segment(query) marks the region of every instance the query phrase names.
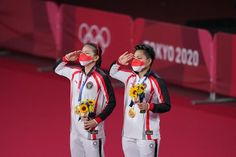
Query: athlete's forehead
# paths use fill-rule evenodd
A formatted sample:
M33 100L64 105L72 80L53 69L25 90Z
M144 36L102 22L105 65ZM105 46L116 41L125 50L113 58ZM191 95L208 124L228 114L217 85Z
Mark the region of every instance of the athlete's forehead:
M134 58L147 58L145 54L144 50L136 50L134 53Z
M87 54L94 54L93 48L92 47L88 45L84 45L82 49L82 53L83 52Z

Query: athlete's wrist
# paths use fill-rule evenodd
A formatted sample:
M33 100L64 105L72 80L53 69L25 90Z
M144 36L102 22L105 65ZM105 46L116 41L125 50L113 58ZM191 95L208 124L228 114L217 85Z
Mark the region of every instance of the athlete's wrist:
M102 119L99 117L94 118L96 119L92 119L97 123L95 124L100 124L98 123L102 122Z
M148 110L153 110L154 108L154 104L152 103L148 103Z
M124 65L120 62L119 58L116 62L116 64L120 65L118 66L122 66Z
M150 106L150 104L148 103L146 103L147 106L147 110L149 110Z
M66 54L62 59L63 62L69 62L68 57L67 59Z
M97 125L98 123L94 118L93 120Z

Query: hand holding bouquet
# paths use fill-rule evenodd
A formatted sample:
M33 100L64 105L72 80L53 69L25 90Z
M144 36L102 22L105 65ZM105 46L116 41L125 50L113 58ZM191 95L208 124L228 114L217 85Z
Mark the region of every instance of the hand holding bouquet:
M131 108L134 104L135 103L142 103L145 96L145 91L144 93L145 89L145 85L141 84L137 84L133 86L132 86L129 91L129 95L132 99L130 106ZM140 113L145 113L145 110L140 110Z
M75 106L75 113L81 117L81 118L85 118L92 119L95 117L94 107L95 109L95 101L91 99L86 99L88 100L83 101L82 100L80 104Z

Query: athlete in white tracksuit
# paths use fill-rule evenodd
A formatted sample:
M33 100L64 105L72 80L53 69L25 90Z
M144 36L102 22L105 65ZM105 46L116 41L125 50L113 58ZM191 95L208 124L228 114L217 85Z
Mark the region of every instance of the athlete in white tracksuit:
M92 43L88 43L83 46L82 52L77 52L77 51L67 54L63 59L59 61L55 67L55 72L59 75L67 77L70 81L70 92L71 114L71 126L70 139L71 157L100 157L104 156L103 148L105 140L104 124L104 120L110 115L113 110L115 106L115 98L112 86L108 77L99 67L101 62L101 49L96 45ZM76 112L76 107L78 107L80 103L87 100L94 100L95 104L93 115L89 117L81 117L81 115ZM78 61L84 67L78 66L70 66L67 64L71 61Z
M155 53L153 49L147 45L141 44L136 46L134 54L127 52L120 56L118 61L114 63L111 67L110 72L110 76L114 78L119 80L125 84L124 101L124 119L122 141L123 151L126 157L156 157L158 153L160 141L160 113L168 112L171 108L169 95L165 84L163 80L150 70L152 63L155 58ZM134 101L130 93L131 88L136 86L141 84L145 87L144 94L144 98ZM124 65L128 65L130 60L132 60L131 64L133 71L123 67Z

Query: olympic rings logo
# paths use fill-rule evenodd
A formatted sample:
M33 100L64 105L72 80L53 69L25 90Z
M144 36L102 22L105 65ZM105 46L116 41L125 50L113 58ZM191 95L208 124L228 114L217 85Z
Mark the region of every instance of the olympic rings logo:
M87 23L83 23L79 26L78 35L79 40L83 43L92 42L100 45L103 51L104 52L106 48L110 45L111 39L111 35L109 29L107 27L103 27L99 28L97 25L93 25L89 26Z

